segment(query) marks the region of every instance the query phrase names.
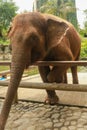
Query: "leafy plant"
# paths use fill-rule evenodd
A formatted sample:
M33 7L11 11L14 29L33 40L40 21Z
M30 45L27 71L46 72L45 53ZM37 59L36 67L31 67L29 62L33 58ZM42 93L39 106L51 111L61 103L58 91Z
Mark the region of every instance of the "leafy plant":
M3 37L3 32L5 29L6 31L9 26L12 19L16 14L16 12L18 9L18 8L13 1L14 0L9 0L7 3L7 0L6 1L4 0L0 0L0 37Z
M38 10L41 12L46 13L53 14L57 16L61 17L69 21L77 28L77 22L76 15L75 11L76 13L76 8L74 2L70 1L66 1L65 3L65 1L57 0L47 0L47 1L41 4L41 6L39 3L39 8L37 5Z
M81 48L81 52L80 57L83 58L87 58L87 38L82 38Z

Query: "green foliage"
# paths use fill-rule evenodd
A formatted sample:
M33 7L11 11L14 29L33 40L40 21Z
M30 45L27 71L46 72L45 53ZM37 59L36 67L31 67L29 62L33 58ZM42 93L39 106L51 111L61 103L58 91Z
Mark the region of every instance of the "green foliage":
M87 18L87 9L85 10L84 11L85 16L86 14L86 20Z
M39 4L39 8L38 6L39 11L43 13L47 13L51 14L56 15L65 19L72 23L77 29L77 24L76 11L75 4L74 3L70 1L66 1L65 3L65 1L57 0L47 0L46 2L42 3L42 5Z
M2 38L0 38L0 44L7 45L11 42L10 41L4 37Z
M84 29L80 29L79 27L79 32L81 36L84 36L85 30Z
M86 35L87 33L87 8L85 11L84 9L85 19L86 17L84 24L84 28Z
M81 48L81 52L80 57L83 58L87 58L87 38L82 38Z
M43 13L47 13L57 15L57 0L47 0L47 2L46 2L40 7L39 11Z
M84 25L85 33L87 33L87 21L85 21Z
M16 14L16 12L18 9L18 8L13 1L14 0L9 0L9 2L6 1L8 0L4 1L6 0L0 0L0 31L2 34L2 31L7 29L9 26L12 19Z

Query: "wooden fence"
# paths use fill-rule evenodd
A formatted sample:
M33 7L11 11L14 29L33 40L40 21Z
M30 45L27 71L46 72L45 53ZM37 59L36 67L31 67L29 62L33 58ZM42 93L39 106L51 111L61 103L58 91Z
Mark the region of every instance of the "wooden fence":
M55 90L72 91L85 92L87 92L87 84L66 84L52 83L33 83L21 81L20 85L19 86L19 87L24 88L40 89ZM87 66L87 61L40 61L34 65L41 66L49 66L47 65L56 66L60 66L69 65L70 67L73 66ZM10 81L0 81L0 86L7 87L9 82ZM10 66L12 64L9 62L0 62L0 65L6 66ZM15 101L16 103L18 99L17 99L18 97L16 93Z

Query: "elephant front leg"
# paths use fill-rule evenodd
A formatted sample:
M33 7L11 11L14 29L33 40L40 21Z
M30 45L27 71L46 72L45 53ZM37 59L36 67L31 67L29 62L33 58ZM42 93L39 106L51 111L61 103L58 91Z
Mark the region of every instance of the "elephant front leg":
M48 81L52 83L52 82L61 83L65 82L65 76L66 72L64 68L66 67L62 68L64 67L58 67L56 66L54 67L53 68L47 76Z
M4 130L5 128L4 127L4 123L3 125L2 121L3 123L2 118L0 114L0 130Z
M58 103L59 99L58 96L57 96L55 91L53 90L46 90L47 94L47 98L45 99L45 103L51 104L55 104ZM39 68L38 66L41 77L43 81L44 82L49 83L48 79L47 78L47 77L50 72L51 71L49 66L39 66Z
M73 80L73 84L78 84L78 79L77 70L77 66L72 66L71 69Z
M67 76L67 70L64 74L64 83L68 84L66 83L68 83Z

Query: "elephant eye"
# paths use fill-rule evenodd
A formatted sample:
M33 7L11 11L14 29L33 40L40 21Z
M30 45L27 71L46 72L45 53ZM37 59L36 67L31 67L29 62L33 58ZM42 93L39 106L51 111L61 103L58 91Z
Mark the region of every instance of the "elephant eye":
M39 43L39 37L35 34L32 33L32 34L27 37L26 39L26 43L27 47L28 45L34 47L32 46L37 46L37 43Z
M37 35L35 34L31 34L30 38L30 42L38 42L39 39Z

